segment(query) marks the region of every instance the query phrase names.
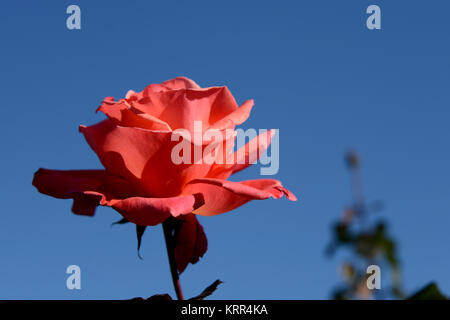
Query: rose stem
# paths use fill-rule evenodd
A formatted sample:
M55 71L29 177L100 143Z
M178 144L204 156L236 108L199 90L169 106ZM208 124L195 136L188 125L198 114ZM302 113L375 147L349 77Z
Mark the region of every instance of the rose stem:
M174 238L172 234L172 228L170 224L171 220L167 220L162 224L163 228L166 245L171 274L174 287L176 294L178 300L184 300L183 295L181 288L179 277L175 260L175 250Z

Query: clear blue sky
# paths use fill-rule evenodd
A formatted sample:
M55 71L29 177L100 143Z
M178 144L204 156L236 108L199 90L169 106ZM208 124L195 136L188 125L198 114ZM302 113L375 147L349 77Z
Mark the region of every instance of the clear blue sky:
M90 125L103 118L93 112L105 96L122 97L128 89L141 90L147 85L181 75L190 77L202 86L227 85L239 103L251 98L255 99L255 106L245 127L280 129L280 170L277 177L301 199L298 203L282 200L254 201L230 213L201 219L209 240L209 250L203 259L181 275L185 296L193 296L217 278L226 281L213 296L219 299L279 299L328 298L331 287L340 281L336 270L339 259L328 260L323 251L330 238L330 224L351 200L348 174L343 162L343 153L350 147L357 149L363 157L363 176L367 197L371 200L382 199L387 208L380 214L390 221L390 230L399 242L407 291L416 290L430 280L436 280L446 293L450 293L450 141L450 53L449 1L319 1L2 1L0 7L0 56L2 173L0 239L0 298L121 299L167 292L173 293L161 227L149 229L144 236L142 249L143 261L137 259L135 232L131 225L109 227L120 216L110 208L99 208L94 218L75 216L70 211L71 201L54 199L38 193L31 184L33 173L40 167L59 169L101 168L100 162L77 130L79 124ZM82 273L82 290L67 291L65 268L71 264L80 265ZM365 10L369 4L378 4L382 11L382 31L368 31ZM66 7L78 3L82 13L82 31L66 30ZM252 168L233 178L239 180L258 178L259 168Z

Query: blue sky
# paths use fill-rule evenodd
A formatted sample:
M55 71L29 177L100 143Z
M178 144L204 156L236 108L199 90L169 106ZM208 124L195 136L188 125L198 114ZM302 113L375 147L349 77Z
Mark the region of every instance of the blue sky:
M128 89L141 90L147 85L182 75L192 78L202 86L227 85L239 103L254 98L255 106L244 128L280 128L280 170L276 177L301 199L295 203L283 199L252 202L230 213L201 219L209 241L209 251L199 263L189 267L181 278L186 297L194 296L217 278L226 281L213 296L218 299L328 299L332 287L340 281L337 269L339 259L326 259L324 249L330 239L330 224L351 200L348 174L343 161L344 151L354 147L363 157L363 177L368 200L382 200L387 208L379 215L389 220L391 232L399 242L405 287L410 292L435 279L446 293L450 293L450 232L450 125L450 53L448 15L450 8L448 1L313 1L128 1L3 1L0 6L0 84L3 89L1 103L2 181L1 185L2 215L0 226L0 298L51 299L121 299L167 292L173 294L161 227L150 228L143 237L142 260L137 259L135 232L131 225L109 227L120 216L110 208L99 208L94 218L75 216L70 211L71 201L54 199L38 193L31 184L33 173L40 167L59 169L101 168L100 163L77 130L79 124L90 125L102 119L94 110L105 96L122 97ZM382 13L382 30L372 32L365 27L366 7L378 3ZM82 30L70 32L66 27L66 9L71 3L81 6ZM82 274L82 290L67 290L65 268L72 264L80 265ZM234 180L258 179L258 167L240 173Z

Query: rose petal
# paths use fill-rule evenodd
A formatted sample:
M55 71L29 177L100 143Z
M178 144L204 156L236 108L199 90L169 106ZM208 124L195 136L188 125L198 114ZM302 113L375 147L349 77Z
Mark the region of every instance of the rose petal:
M162 85L170 89L200 89L201 87L194 81L186 77L176 77L176 78L169 80L166 81L161 84Z
M40 192L57 198L66 199L72 198L74 201L72 211L77 214L88 215L93 216L97 205L113 207L117 211L123 215L123 217L129 221L142 226L147 226L159 224L170 216L177 217L191 212L205 203L202 194L192 194L175 197L161 198L129 197L136 194L133 189L127 182L120 178L109 175L105 170L70 170L66 171L60 170L39 169L35 174L33 184Z
M190 79L185 77L177 77L166 81L160 84L151 84L147 86L144 90L140 92L136 92L132 90L129 90L126 95L126 99L129 101L138 101L149 96L149 93L154 92L182 89L200 89L200 86Z
M91 148L97 153L102 163L108 171L120 176L127 178L131 177L138 178L142 178L142 173L149 160L158 153L161 149L170 139L171 132L152 131L135 128L124 127L115 125L111 120L107 119L95 125L87 127L81 125L79 129L82 132Z
M121 121L122 117L122 110L126 110L129 109L129 105L127 105L125 100L117 101L119 102L114 101L113 97L108 97L103 100L102 105L97 108L96 112L100 111L106 115L106 116L119 122Z
M118 125L126 127L134 127L152 130L172 131L169 125L165 122L155 117L148 114L143 113L134 107L135 105L139 106L138 102L131 102L131 106L126 100L123 99L118 102L111 100L113 98L105 98L102 104L97 110L102 112L109 118L115 121Z
M220 130L228 128L230 128L230 122L231 122L233 126L242 124L243 123L247 120L254 104L254 100L246 100L240 107L212 125L211 128L219 129Z
M132 126L155 130L160 130L184 128L193 133L194 121L201 121L204 131L211 127L219 129L223 129L243 123L248 117L253 105L253 100L245 101L240 108L227 87L219 87L201 88L193 81L184 77L178 77L159 84L152 84L148 86L141 92L128 91L125 99L114 102L112 97L105 98L98 110L103 112L109 117L118 120L121 126ZM130 109L136 114L140 112L149 116L150 121L144 121L135 117L126 110ZM129 121L125 122L123 114L127 114Z
M208 178L227 179L231 175L244 169L255 163L270 145L273 136L275 132L273 129L260 134L245 145L229 156L227 160L222 163L215 163L206 177Z
M163 91L152 91L148 92L148 98L141 99L133 106L142 112L153 116L169 124L173 130L181 128L194 132L194 121L201 121L203 131L207 130L211 125L224 118L239 108L234 98L226 87L213 87L203 89L183 89Z
M126 219L131 222L141 226L153 226L161 223L171 216L176 217L190 213L204 204L204 200L202 194L192 194L175 197L163 198L154 198L134 197L123 199L114 199L108 200L107 197L103 197L100 201L101 205L113 207L117 211Z
M184 194L193 193L201 193L204 197L205 204L193 213L208 216L215 215L230 211L252 200L262 200L271 197L277 199L285 196L290 200L295 201L298 199L291 192L283 187L280 181L272 179L267 179L251 180L239 182L234 182L221 179L196 179L187 184L183 192Z
M94 195L85 194L86 191L96 192L99 194L106 194L113 195L117 197L125 197L133 193L132 187L124 180L118 177L113 176L109 174L104 170L50 170L41 168L36 172L32 183L37 188L39 192L61 199L67 199L72 198L74 201L72 211L77 214L93 216L97 205L99 205L99 197Z
M111 120L108 119L100 123L89 127L81 126L80 130L84 135L88 143L97 154L101 162L109 172L127 179L139 190L148 197L169 197L179 195L184 185L195 178L205 177L213 163L204 161L194 162L195 153L194 146L190 143L191 153L191 162L176 164L172 158L172 151L179 141L171 141L172 132L163 131L154 131L137 128L116 126ZM201 149L200 155L205 155L208 145L203 145Z

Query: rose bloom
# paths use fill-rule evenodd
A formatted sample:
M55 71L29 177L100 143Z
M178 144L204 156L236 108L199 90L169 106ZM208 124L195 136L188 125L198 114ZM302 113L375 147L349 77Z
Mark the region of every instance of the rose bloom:
M272 135L270 131L257 137L258 143L248 143L241 152L230 153L229 147L234 147L234 138L224 133L241 124L248 118L253 105L253 100L247 100L239 107L227 87L202 88L189 78L179 77L159 84L151 84L141 92L129 91L124 99L116 101L111 97L105 98L98 110L104 113L108 119L88 127L81 125L79 129L104 166L105 170L56 170L40 169L35 173L33 184L40 192L58 198L73 199L72 211L77 214L93 216L97 205L112 207L128 221L141 226L154 226L172 217L182 222L177 236L175 254L178 268L181 273L189 262L195 263L206 252L207 243L204 231L194 215L212 216L230 211L252 200L286 197L294 202L297 198L276 179L262 179L234 182L227 180L229 176L249 166L248 159L261 154L263 146L268 147ZM194 136L194 121L201 121L203 130L216 129L223 133L223 147L217 151L215 156L224 160L213 162L204 161L176 164L171 159L172 150L180 142L171 136L176 129L186 129ZM213 141L203 141L200 147L204 152Z

